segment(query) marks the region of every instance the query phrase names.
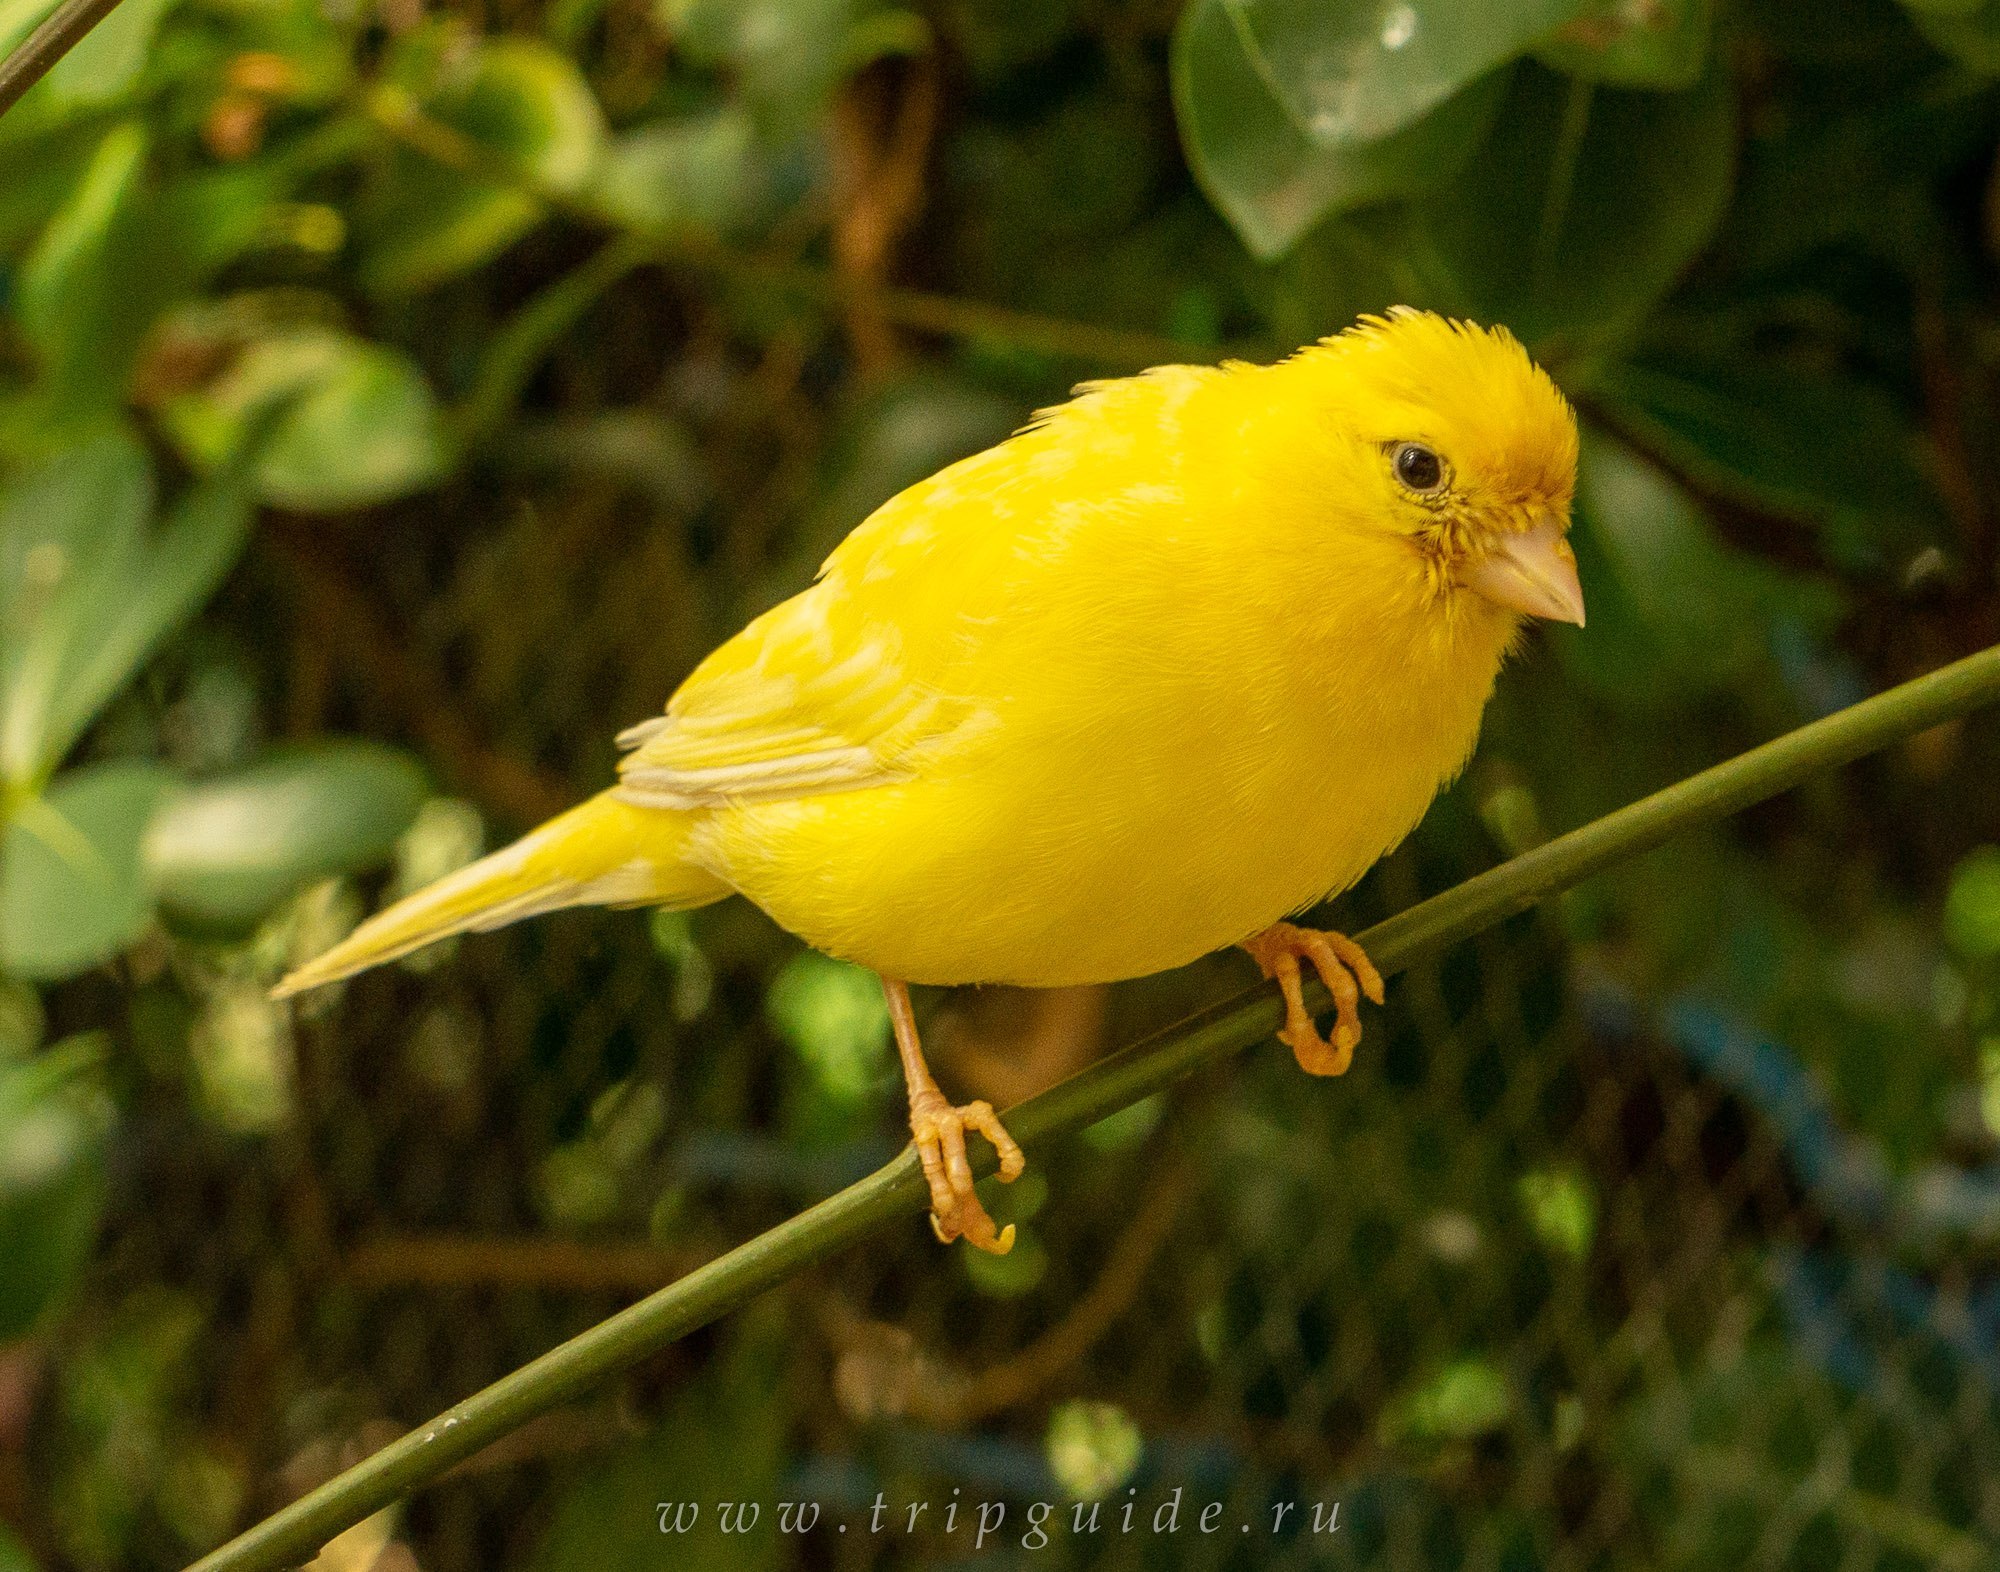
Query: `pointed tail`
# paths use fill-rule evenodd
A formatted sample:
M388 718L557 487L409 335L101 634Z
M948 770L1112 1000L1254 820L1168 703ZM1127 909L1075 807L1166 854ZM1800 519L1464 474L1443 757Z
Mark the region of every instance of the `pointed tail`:
M495 928L531 915L577 904L693 907L720 899L730 892L720 880L682 860L693 818L671 810L633 806L606 792L553 819L520 840L415 893L361 924L343 942L288 974L271 992L278 999L329 983L401 957L448 935Z

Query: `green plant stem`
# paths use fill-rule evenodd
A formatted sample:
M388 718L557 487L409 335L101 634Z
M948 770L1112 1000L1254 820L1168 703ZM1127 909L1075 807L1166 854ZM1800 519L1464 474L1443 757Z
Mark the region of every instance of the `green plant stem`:
M120 0L64 0L0 65L0 113L5 113L71 49L114 9Z
M731 1251L512 1373L273 1515L198 1563L193 1572L267 1572L306 1560L327 1540L528 1421L924 1205L928 1196L914 1154L908 1150L878 1172ZM1999 645L1787 734L1576 830L1405 911L1358 936L1384 974L1399 971L1685 829L1720 819L1805 779L2000 699ZM1105 1059L1008 1112L1007 1125L1025 1145L1087 1126L1204 1066L1270 1036L1283 1016L1275 990L1259 987ZM1327 1004L1322 990L1310 996L1315 1010Z

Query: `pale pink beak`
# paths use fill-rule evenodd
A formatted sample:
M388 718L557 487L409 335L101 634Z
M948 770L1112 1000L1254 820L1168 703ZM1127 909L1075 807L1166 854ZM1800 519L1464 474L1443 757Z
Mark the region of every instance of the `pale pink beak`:
M1532 616L1584 626L1585 618L1584 600L1573 553L1559 519L1545 518L1523 533L1505 536L1459 576L1462 584L1498 606Z

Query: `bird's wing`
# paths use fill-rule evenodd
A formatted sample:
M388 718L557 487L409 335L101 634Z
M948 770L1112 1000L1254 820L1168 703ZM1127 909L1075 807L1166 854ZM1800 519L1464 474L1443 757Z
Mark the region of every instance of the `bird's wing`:
M976 707L940 693L936 641L922 616L871 591L897 574L899 564L881 558L929 556L928 529L884 540L878 526L892 509L909 523L913 509L890 505L862 527L874 534L877 551L857 555L852 536L813 587L760 617L706 659L675 694L665 714L628 728L617 741L630 751L620 766L619 797L648 806L692 808L789 799L876 786L908 778L924 750L973 721Z
M1006 686L967 669L1026 623L1021 575L1061 560L1063 535L1077 529L1079 470L1099 480L1082 500L1110 509L1125 486L1133 498L1160 493L1150 448L1133 440L1132 431L1155 431L1213 371L1164 367L1139 378L1093 386L1007 441L954 464L885 503L834 549L814 586L756 620L702 663L670 701L666 714L626 730L618 796L640 804L684 809L799 798L908 780L927 760L996 728Z

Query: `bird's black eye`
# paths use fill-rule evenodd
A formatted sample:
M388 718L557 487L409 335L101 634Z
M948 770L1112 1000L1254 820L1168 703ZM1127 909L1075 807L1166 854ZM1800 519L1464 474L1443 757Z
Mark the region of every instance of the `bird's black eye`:
M1427 494L1437 491L1444 482L1444 465L1438 454L1429 447L1413 442L1397 444L1392 456L1394 471L1399 482L1413 492Z

